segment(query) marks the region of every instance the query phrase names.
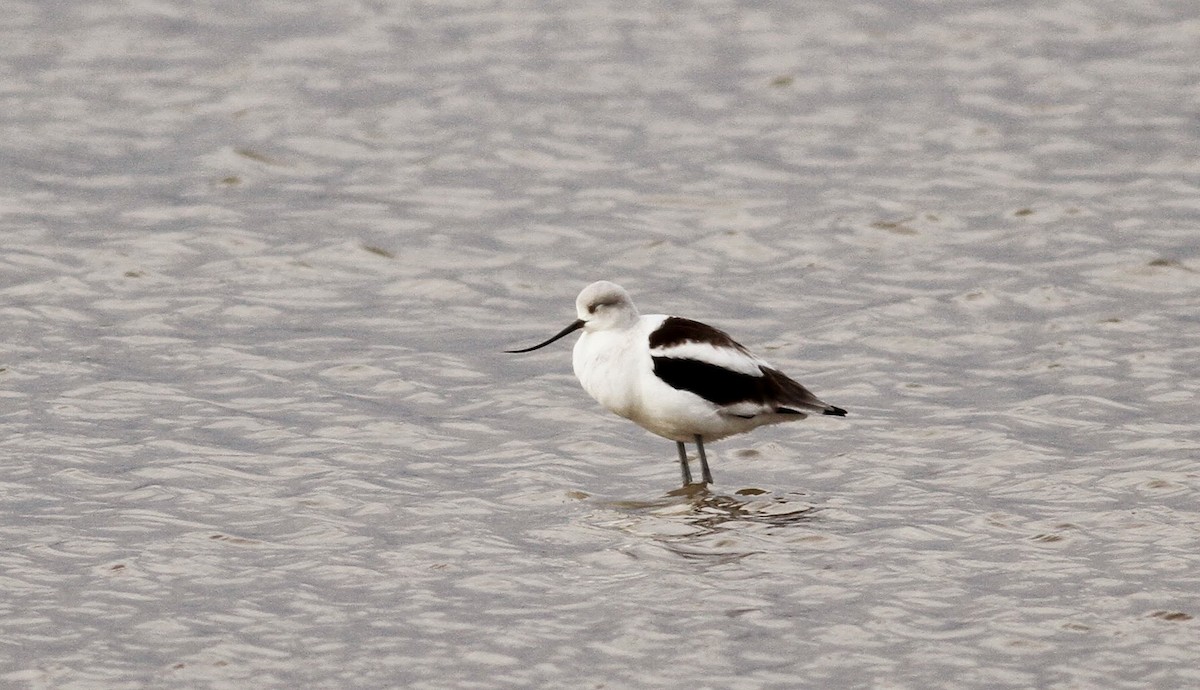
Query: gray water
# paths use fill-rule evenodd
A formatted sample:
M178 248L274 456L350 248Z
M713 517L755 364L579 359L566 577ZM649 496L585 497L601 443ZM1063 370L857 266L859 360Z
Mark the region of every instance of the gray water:
M564 688L1163 688L1200 686L1200 308L1200 14L1192 2L664 2L660 3L62 2L0 2L0 232L0 459L0 686L19 688L255 687ZM523 356L499 352L546 338L570 321L578 289L601 277L624 284L644 311L683 314L721 327L851 415L758 430L708 447L717 482L707 491L679 492L673 445L601 410L573 380L568 343Z

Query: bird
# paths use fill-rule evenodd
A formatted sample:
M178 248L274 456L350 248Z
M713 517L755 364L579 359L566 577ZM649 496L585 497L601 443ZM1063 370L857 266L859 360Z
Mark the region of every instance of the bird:
M803 419L810 414L846 416L846 410L818 399L812 392L742 346L723 330L690 319L662 314L640 314L627 291L617 284L602 280L586 286L576 298L576 320L551 338L531 347L503 351L512 354L532 352L582 329L573 351L573 371L587 393L609 411L632 421L651 432L676 443L684 487L692 484L685 443L696 444L703 484L714 483L704 448L705 441L715 441L762 426Z

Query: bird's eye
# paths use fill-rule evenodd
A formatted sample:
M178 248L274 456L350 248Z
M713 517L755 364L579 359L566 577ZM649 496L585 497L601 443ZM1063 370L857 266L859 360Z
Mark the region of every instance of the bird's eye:
M588 312L591 314L595 314L596 310L602 307L607 307L614 306L618 302L615 300L608 300L594 303L588 305Z

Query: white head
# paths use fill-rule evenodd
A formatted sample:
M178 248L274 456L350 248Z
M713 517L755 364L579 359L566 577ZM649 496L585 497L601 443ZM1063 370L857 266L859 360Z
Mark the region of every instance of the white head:
M608 281L598 281L584 288L576 299L577 316L583 323L583 328L589 331L604 330L628 326L638 319L638 312L628 293L620 286Z
M598 281L586 287L576 299L577 320L549 339L537 345L528 348L504 351L510 353L521 353L535 350L550 344L581 328L590 331L594 331L628 327L637 321L639 314L627 292L618 285L607 281Z

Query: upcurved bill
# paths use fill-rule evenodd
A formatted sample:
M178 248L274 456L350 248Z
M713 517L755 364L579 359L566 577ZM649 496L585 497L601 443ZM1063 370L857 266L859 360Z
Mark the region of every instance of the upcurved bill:
M505 350L504 353L524 353L539 349L552 343L583 327L585 323L582 319L578 319L560 332L547 340L537 345L523 349Z

